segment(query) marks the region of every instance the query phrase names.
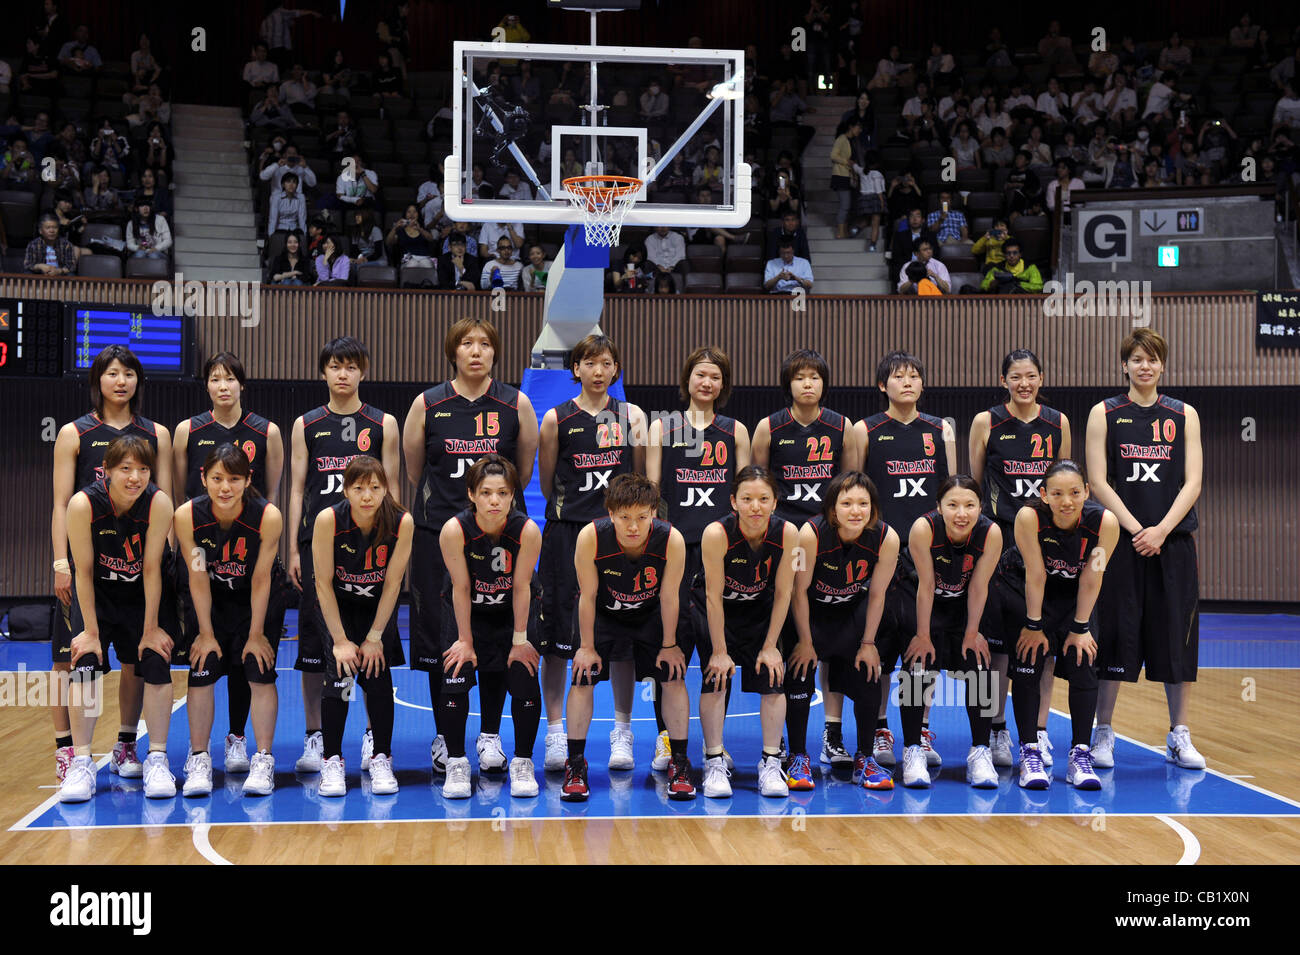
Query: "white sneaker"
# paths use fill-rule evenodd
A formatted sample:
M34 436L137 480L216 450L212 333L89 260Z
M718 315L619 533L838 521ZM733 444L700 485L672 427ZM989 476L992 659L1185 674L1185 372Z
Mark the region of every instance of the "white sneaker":
M653 771L661 772L667 770L671 761L671 753L669 735L666 730L658 734L656 740L655 751L651 766Z
M274 788L274 774L275 768L274 757L267 753L255 753L251 759L249 773L243 786L243 795L270 795Z
M734 760L729 752L724 747L722 755L724 760L724 763L729 773L734 772L735 768Z
M923 745L913 745L905 747L903 755L903 786L910 788L929 788L931 784L928 767L928 759Z
M397 793L399 787L393 771L390 757L385 754L371 754L369 772L371 783L371 792L376 795L387 795Z
M163 799L175 796L176 792L175 779L169 768L165 752L150 752L143 765L144 790L146 798L157 799ZM209 792L211 787L209 779Z
M119 740L115 744L112 751L109 765L110 773L115 774L123 778L140 778L143 774L143 766L138 758L135 742L124 742Z
M609 737L611 750L608 766L611 771L621 771L632 770L635 764L633 750L634 736L630 729L621 729L616 726L610 733Z
M1091 758L1090 747L1083 745L1076 745L1071 750L1068 758L1067 783L1079 790L1101 790L1101 781L1093 769Z
M507 770L507 759L503 751L499 734L480 734L477 739L476 748L481 772L501 772Z
M995 767L1010 767L1014 765L1014 757L1009 730L1005 729L991 732L989 746L991 753L992 762Z
M1020 755L1020 770L1019 785L1022 789L1033 790L1044 790L1049 788L1052 776L1044 770L1040 749L1037 744L1022 744Z
M210 754L206 752L197 754L192 753L188 756L184 766L184 773L183 796L188 797L197 797L210 795L212 790L212 763Z
M442 790L442 794L445 798L458 799L468 799L471 795L471 770L469 761L467 757L446 758L446 777Z
M442 774L446 773L447 758L447 749L444 735L437 735L431 745L431 758L432 768L435 773Z
M323 735L320 731L304 736L304 749L302 754L298 759L295 765L295 771L299 773L312 773L321 772L323 767Z
M372 730L368 727L362 741L360 767L362 772L368 772L370 769L371 761L374 754L374 739Z
M1173 763L1181 768L1195 770L1202 770L1206 768L1206 760L1194 747L1191 740L1189 728L1181 724L1176 726L1167 736L1166 760Z
M896 758L894 752L895 738L889 729L877 728L874 733L872 758L881 766L896 766Z
M703 780L703 787L704 795L709 798L730 798L732 794L732 789L728 780L730 774L726 768L725 761L722 756L710 757L706 756L704 761Z
M762 796L779 798L789 796L789 790L784 773L781 769L780 760L778 756L764 756L758 764L759 782L759 791Z
M539 787L536 779L533 761L529 758L513 757L509 765L510 796L517 798L533 798L539 794Z
M245 737L228 734L225 739L224 748L224 772L228 774L242 774L250 771L250 760L247 753Z
M63 803L78 803L90 801L96 792L96 770L93 758L89 756L74 756L61 783L58 793L59 801Z
M56 748L56 779L59 783L63 782L75 756L74 748L71 746Z
M338 755L323 761L320 771L321 775L318 788L318 795L328 797L343 797L346 793L346 775L344 759Z
M990 748L986 746L972 746L968 754L966 775L968 783L973 787L982 789L998 787L998 778Z
M922 729L922 740L921 747L925 755L928 766L939 767L942 763L941 757L933 745L937 737L929 728Z
M1095 729L1092 742L1091 751L1092 763L1095 768L1114 768L1115 733L1109 724L1098 724Z
M1044 730L1037 730L1037 742L1042 761L1044 767L1049 768L1053 767L1053 748L1048 733Z
M547 731L545 739L544 772L556 772L565 770L568 753L567 744L567 736L564 731Z

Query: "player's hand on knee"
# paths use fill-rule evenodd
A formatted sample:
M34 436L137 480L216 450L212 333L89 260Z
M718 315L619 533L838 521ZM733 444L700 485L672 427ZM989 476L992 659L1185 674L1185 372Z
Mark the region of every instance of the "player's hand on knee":
M507 670L513 664L518 663L524 666L531 676L537 676L540 656L536 648L530 643L512 646L507 661Z
M788 669L800 680L804 680L817 667L817 656L810 640L807 644L800 642L791 654L788 660Z
M937 656L935 648L931 639L914 636L909 643L903 655L904 662L909 665L917 664L930 669Z
M978 665L982 668L991 667L991 655L987 641L982 634L977 632L964 637L961 647L964 662L966 656L973 655Z
M1082 633L1071 633L1063 643L1063 652L1067 657L1075 651L1078 665L1083 666L1085 656L1089 665L1095 662L1097 651L1097 644L1089 631Z
M141 656L146 649L151 650L170 662L173 645L172 638L163 630L156 626L145 630L138 648Z
M264 674L268 672L275 666L275 654L265 636L261 634L250 635L243 652L242 659L246 660L251 654L257 664L260 672Z
M594 650L583 647L579 647L573 658L573 668L575 676L579 676L588 680L600 673L601 669L600 657Z
M458 676L464 665L468 664L472 667L477 667L477 659L473 644L459 639L442 654L444 672L449 670L453 677Z
M868 679L874 681L879 679L881 672L881 665L878 648L872 643L862 643L859 647L854 660L855 667L864 670Z
M715 687L715 691L721 691L725 689L727 679L735 672L734 660L725 652L721 654L712 654L705 669L706 683Z
M1016 645L1017 656L1022 661L1035 666L1040 650L1045 657L1049 647L1047 637L1040 631L1023 629Z
M196 670L202 667L210 654L215 654L220 659L222 655L220 646L213 634L200 632L189 651L189 665L191 670Z
M100 648L100 641L98 636L90 636L83 630L70 644L70 661L74 668L81 657L90 654L97 654Z
M346 640L341 643L335 642L333 651L336 667L339 674L344 677L350 677L355 675L358 669L359 659L359 651L356 645Z
M683 678L685 674L685 660L681 650L677 644L667 647L662 647L656 658L656 665L667 669L668 679L664 682L672 682Z
M378 676L386 667L386 661L383 644L366 641L362 646L360 651L361 661L361 672L372 678Z
M778 650L774 647L766 647L758 652L755 668L760 677L765 666L770 676L770 686L774 688L781 685L784 681L785 671L785 665Z

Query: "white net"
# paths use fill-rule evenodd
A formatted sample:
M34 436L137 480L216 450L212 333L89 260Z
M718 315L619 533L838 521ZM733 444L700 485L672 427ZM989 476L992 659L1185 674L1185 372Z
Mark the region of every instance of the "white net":
M637 193L641 186L641 180L626 177L587 176L567 179L563 182L571 205L582 214L587 242L594 246L614 247L618 244L622 222L628 211L635 204Z

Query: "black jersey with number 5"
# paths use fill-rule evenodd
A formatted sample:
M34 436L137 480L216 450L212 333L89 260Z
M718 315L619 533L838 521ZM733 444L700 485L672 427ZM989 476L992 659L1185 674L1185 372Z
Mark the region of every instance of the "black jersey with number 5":
M1108 480L1126 507L1145 528L1155 525L1164 519L1185 481L1186 441L1185 437L1186 419L1184 402L1162 395L1149 408L1136 404L1125 394L1106 399L1105 406ZM1173 532L1190 532L1197 529L1198 519L1194 505L1175 528Z
M816 419L808 425L801 425L794 417L789 407L767 416L770 433L769 465L780 487L776 509L776 515L799 526L820 512L825 490L841 466L847 420L836 412L823 408Z
M134 415L130 424L125 428L120 430L107 424L94 413L90 412L73 421L79 441L74 492L85 488L104 478L103 461L109 445L120 437L131 435L143 438L150 444L156 455L158 450L157 424L139 415ZM158 476L156 466L152 477Z
M201 472L208 455L218 446L229 443L242 450L250 462L252 484L264 498L268 495L266 467L267 443L270 421L251 412L246 412L234 427L228 428L216 421L212 411L189 418L189 433L186 446L187 472L185 483L186 498L193 500L204 494Z
M764 617L770 614L773 601L776 573L784 554L784 533L787 522L773 514L769 519L764 538L757 548L752 548L740 527L738 515L732 512L719 521L727 536L727 549L723 559L724 576L722 598L725 612ZM693 582L693 594L700 605L705 607L707 598L705 571L700 571Z
M598 581L596 611L635 626L658 612L671 525L660 519L654 519L642 553L634 559L627 556L618 542L613 521L607 517L594 522L597 537L595 565Z
M518 390L493 378L485 394L472 401L459 394L450 381L429 388L422 394L425 410L424 440L425 463L412 514L418 526L436 531L450 518L465 508L467 499L465 473L473 463L486 454L496 453L515 463L519 435Z
M988 533L993 524L990 518L981 513L967 540L958 546L948 536L946 525L939 511L935 510L924 515L932 534L930 553L934 574L934 594L936 598L947 599L964 597L974 569L984 552Z
M689 541L698 541L707 525L730 514L729 495L735 472L735 419L716 414L708 426L697 430L684 420L664 429L660 479L661 496L666 505L668 521Z
M878 520L874 526L864 530L857 540L850 543L842 541L837 530L820 515L810 521L817 534L818 550L808 594L810 604L832 606L838 609L852 608L868 596L871 577L879 558L879 553L889 529L886 523Z
M264 499L245 501L240 514L228 528L223 528L213 513L211 499L204 493L191 501L191 515L195 545L201 548L213 595L237 592L246 595L251 589L253 572L260 553L262 523L268 504ZM191 563L196 555L190 555Z
M633 471L633 452L626 431L629 425L625 403L608 396L605 406L597 415L588 414L571 399L556 407L557 433L557 455L552 494L546 510L546 521L558 520L587 523L605 516L604 495L614 477Z
M948 476L943 420L921 412L908 424L883 412L866 418L867 440L866 472L878 490L884 520L902 533L909 531L915 520L937 506L937 488Z
M90 530L94 555L94 583L96 590L115 599L139 601L144 600L143 566L152 502L159 489L152 481L126 512L117 513L109 495L108 482L101 479L82 489L91 504L92 516Z
M989 408L990 422L984 473L984 512L1000 522L1012 523L1020 507L1036 501L1044 474L1053 461L1060 457L1063 434L1061 413L1041 404L1039 414L1033 421L1025 422L1010 413L1004 403Z
M325 509L343 500L343 473L353 458L366 454L382 461L384 411L364 403L356 412L344 415L331 411L326 404L303 415L303 435L308 457L307 472L298 541L302 543L311 538L316 516Z
M499 536L495 539L479 527L472 509L467 508L454 516L461 527L464 538L463 551L469 575L473 614L509 617L513 612L513 590L515 567L521 544L521 537L528 518L524 513L511 511ZM448 574L444 579L443 594L450 599L452 588L451 578Z
M353 604L362 603L377 604L381 597L388 564L397 544L397 526L385 540L372 540L373 533L364 533L353 520L350 503L345 500L331 506L335 516L335 532L333 548L333 587L336 598Z

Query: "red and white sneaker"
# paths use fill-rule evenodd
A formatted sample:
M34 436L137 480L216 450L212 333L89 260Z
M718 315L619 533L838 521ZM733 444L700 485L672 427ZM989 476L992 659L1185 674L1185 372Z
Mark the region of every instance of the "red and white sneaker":
M56 779L61 785L65 779L74 758L74 748L70 746L65 747L58 747L55 752L56 762Z
M897 763L894 751L895 740L891 731L886 728L877 728L874 733L872 757L878 765L892 767Z
M561 800L566 801L586 801L589 795L589 788L587 780L587 764L584 757L572 757L565 760L565 776L561 791Z
M696 797L696 790L690 778L690 764L688 759L674 760L670 768L671 775L668 785L668 795L670 799L681 801L692 800Z
M926 757L927 766L934 767L940 767L942 762L941 757L933 745L936 739L936 734L932 732L929 728L922 729L922 738L921 747Z
M142 778L144 768L142 762L138 759L135 742L126 742L119 740L113 748L109 765L110 772L124 778Z

